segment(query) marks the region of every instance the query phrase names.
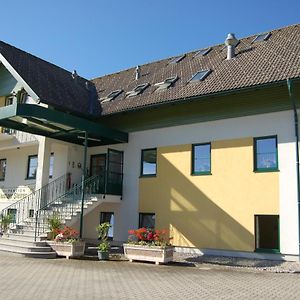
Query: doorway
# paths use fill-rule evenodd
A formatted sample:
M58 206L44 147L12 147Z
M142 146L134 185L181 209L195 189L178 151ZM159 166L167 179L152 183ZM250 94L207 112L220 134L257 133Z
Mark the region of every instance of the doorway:
M279 216L277 215L255 215L255 238L256 246L255 244L256 251L265 252L279 252Z

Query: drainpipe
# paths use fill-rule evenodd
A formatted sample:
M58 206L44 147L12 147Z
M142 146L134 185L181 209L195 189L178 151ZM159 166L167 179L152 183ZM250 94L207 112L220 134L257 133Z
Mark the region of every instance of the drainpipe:
M287 79L287 85L290 99L292 103L292 106L294 114L294 124L295 130L296 144L295 142L296 150L296 161L297 181L297 190L298 210L298 229L299 257L300 259L300 185L299 181L300 177L299 164L299 139L298 120L297 107L293 92L293 86L292 81L291 79Z

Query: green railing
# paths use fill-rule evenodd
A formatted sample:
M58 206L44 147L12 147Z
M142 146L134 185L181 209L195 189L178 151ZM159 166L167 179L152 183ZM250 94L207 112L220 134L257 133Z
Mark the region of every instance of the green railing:
M35 240L40 235L49 231L48 219L54 216L58 217L61 221L65 221L67 218L71 218L77 214L81 212L82 197L84 202L90 201L93 195L101 194L105 186L105 177L97 176L92 176L85 180L83 184L75 184L69 191L40 208L36 213L35 218Z
M40 208L45 206L53 200L58 198L62 195L66 194L70 187L68 185L68 177L66 174L49 183L41 188L33 192L19 200L10 205L1 211L1 215L5 216L9 214L13 216L13 220L12 225L17 224L22 225L28 218L33 218L36 213Z

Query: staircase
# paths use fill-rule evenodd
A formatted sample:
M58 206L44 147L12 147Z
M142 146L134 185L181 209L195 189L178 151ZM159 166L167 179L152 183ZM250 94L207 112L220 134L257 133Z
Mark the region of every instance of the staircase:
M103 186L103 178L96 176L91 177L85 180L84 184L75 185L71 188L67 188L67 177L63 176L59 178L8 207L2 210L1 214L5 216L12 212L17 212L14 216L14 221L10 226L8 232L0 235L0 251L7 251L25 255L25 256L41 258L55 258L56 254L48 245L46 241L49 230L48 219L54 215L60 218L62 224L69 226L78 221L81 211L81 206L82 192L84 199L84 214L89 212L101 203L98 198L100 191Z

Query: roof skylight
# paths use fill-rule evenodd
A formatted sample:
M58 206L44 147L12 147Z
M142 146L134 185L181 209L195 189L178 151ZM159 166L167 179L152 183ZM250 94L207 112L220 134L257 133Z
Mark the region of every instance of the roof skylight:
M209 69L207 70L203 70L199 71L193 75L191 79L190 78L190 82L201 81L205 79L211 72L211 70Z
M131 91L127 92L126 95L128 97L130 97L138 95L142 93L150 84L148 83L143 83L145 84L141 84L139 85Z
M172 59L170 63L173 64L175 64L179 62L185 58L186 54L179 56Z
M262 33L264 34L257 35L255 38L252 42L253 43L262 41L266 41L270 36L272 34L268 33Z
M206 49L202 49L197 52L194 56L194 57L199 56L199 55L204 56L210 52L212 48L204 48Z
M118 96L124 91L120 89L121 90L116 90L109 93L106 97L102 98L100 98L101 103L110 101L114 99Z
M157 83L154 85L159 87L155 90L158 91L164 90L168 88L172 85L178 80L178 76L177 75L169 78L168 78L162 82Z

